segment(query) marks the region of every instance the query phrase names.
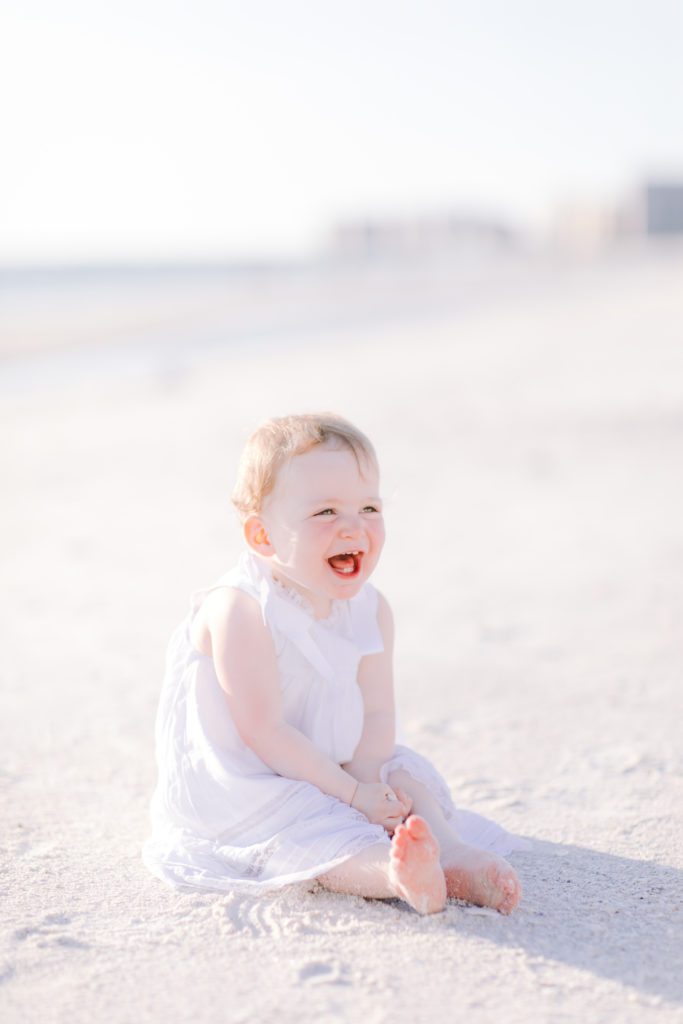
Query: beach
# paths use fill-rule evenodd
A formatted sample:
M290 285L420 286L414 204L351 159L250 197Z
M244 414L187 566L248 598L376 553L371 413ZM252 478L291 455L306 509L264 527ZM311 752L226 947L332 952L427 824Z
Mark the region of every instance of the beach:
M258 322L220 308L200 322L207 345L163 355L164 318L154 306L154 344L143 359L99 364L83 318L76 339L56 323L32 335L31 361L17 371L29 321L17 312L4 366L11 381L0 394L4 645L0 772L2 827L0 1014L4 1022L144 1022L433 1021L674 1023L683 1020L683 685L683 251L669 250L520 275L519 287L499 287L493 301L450 301L443 280L391 318L391 288L351 317L293 314L283 338L265 311ZM254 425L270 415L333 408L358 424L375 442L382 468L388 540L375 580L396 616L396 692L404 741L431 759L450 784L457 805L480 812L531 840L532 849L513 856L525 893L512 917L452 902L442 914L421 918L398 901L372 901L294 886L266 898L175 891L151 876L140 861L155 775L153 729L168 636L187 611L190 592L211 583L235 562L242 544L229 497L240 449ZM182 338L192 337L196 306L187 301ZM59 371L74 349L95 353ZM108 320L135 336L127 313ZM213 343L231 329L231 344Z

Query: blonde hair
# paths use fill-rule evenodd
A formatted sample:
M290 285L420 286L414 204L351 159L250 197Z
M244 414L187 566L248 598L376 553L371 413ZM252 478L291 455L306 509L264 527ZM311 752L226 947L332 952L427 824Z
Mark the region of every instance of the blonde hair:
M319 445L330 444L336 447L345 447L352 451L360 468L362 461L377 464L376 454L370 441L360 430L343 418L333 413L291 415L268 420L261 424L248 439L239 464L237 479L232 496L232 502L238 511L242 520L261 510L265 499L273 490L279 470L286 461Z

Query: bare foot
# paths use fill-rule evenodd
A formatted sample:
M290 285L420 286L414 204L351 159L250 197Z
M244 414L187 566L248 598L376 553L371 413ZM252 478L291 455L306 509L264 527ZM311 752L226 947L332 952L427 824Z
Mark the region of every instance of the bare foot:
M477 905L491 907L505 914L509 914L519 903L521 896L521 885L514 869L501 857L465 844L456 844L445 858L444 872L446 879L448 897L463 900Z
M411 814L394 832L390 855L389 879L397 894L421 914L431 914L443 910L447 895L444 874L439 862L439 846L424 818Z

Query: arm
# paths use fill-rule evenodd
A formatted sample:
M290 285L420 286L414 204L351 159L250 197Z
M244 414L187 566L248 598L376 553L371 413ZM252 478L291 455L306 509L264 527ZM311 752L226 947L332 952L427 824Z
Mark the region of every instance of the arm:
M207 621L210 649L219 683L225 694L237 731L244 742L276 773L291 779L309 782L325 793L349 804L364 814L371 822L391 831L400 820L401 805L386 799L394 794L390 787L378 782L367 784L355 778L322 752L301 732L284 721L276 658L270 633L262 620L260 606L244 592L227 589L217 590L207 598Z
M362 735L352 760L343 767L355 778L363 782L378 782L381 765L393 756L395 741L395 715L393 681L393 652L394 630L392 612L385 598L380 593L378 607L378 623L384 643L384 650L379 653L365 656L359 664L358 681L363 697L365 713Z
M207 597L207 620L212 656L219 683L225 694L232 717L241 739L275 772L288 778L310 782L326 793L350 804L357 790L357 780L317 748L307 737L284 721L282 714L282 699L278 678L276 657L270 632L263 622L258 604L243 592L226 588L217 591Z

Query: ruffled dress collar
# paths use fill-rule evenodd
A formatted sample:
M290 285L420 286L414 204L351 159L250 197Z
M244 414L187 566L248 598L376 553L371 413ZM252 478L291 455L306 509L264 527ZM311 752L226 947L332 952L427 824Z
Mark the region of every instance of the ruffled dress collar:
M240 559L241 568L250 576L258 592L264 623L284 634L323 678L332 681L342 676L347 677L351 668L355 677L360 657L383 650L383 643L377 620L377 594L370 584L365 584L356 596L347 600L333 600L329 617L317 619L309 602L295 590L274 579L268 565L251 552L245 552Z

